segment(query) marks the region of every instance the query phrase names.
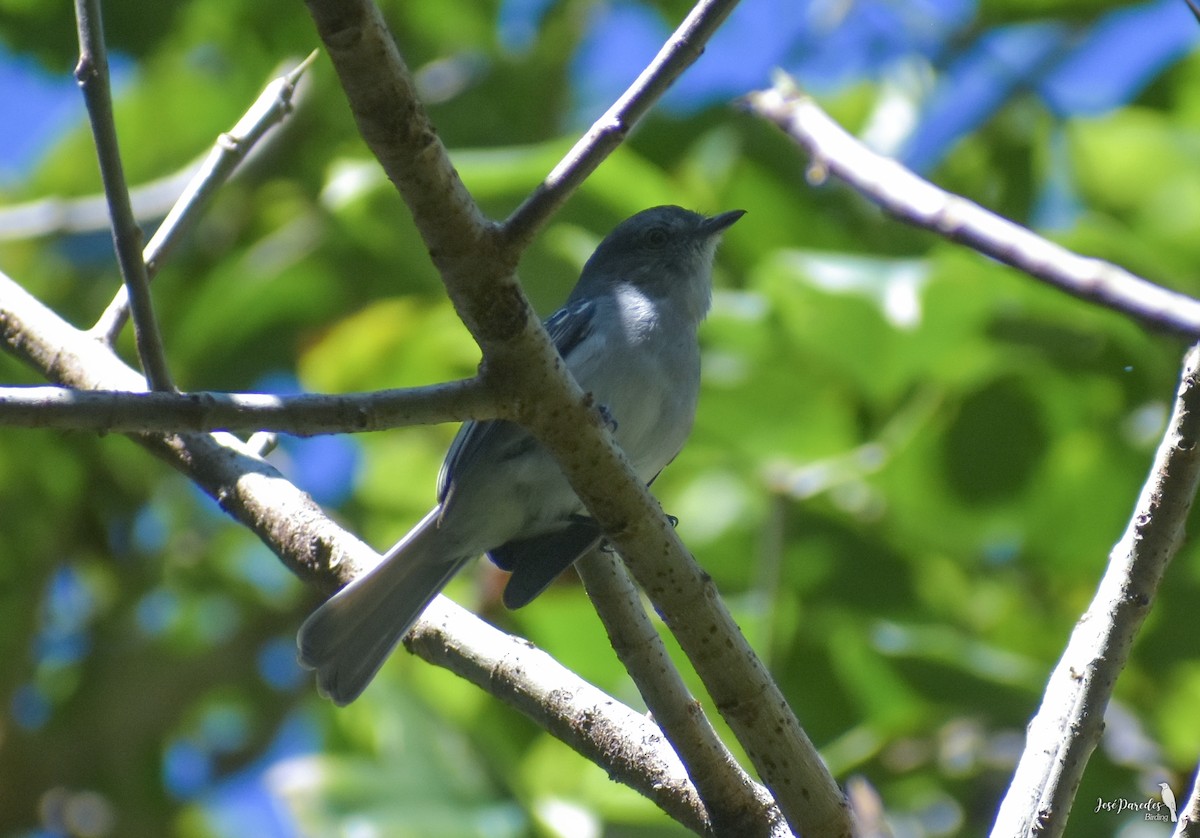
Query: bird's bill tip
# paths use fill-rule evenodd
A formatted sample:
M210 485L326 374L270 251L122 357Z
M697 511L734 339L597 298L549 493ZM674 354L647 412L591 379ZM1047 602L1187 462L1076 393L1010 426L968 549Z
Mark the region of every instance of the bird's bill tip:
M747 213L745 210L738 209L726 212L707 218L703 223L703 228L706 234L713 235L722 232L731 226Z

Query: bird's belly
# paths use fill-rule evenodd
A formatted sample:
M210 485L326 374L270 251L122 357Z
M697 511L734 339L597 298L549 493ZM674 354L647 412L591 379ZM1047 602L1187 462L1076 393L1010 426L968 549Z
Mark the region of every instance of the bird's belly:
M593 389L592 395L611 415L616 424L614 436L640 477L647 482L653 479L680 450L690 431L695 409L695 380L698 376L698 363L668 369L654 362L655 354L636 356L621 368L625 374L607 387Z
M648 484L680 450L691 428L699 375L699 357L693 339L687 344L676 344L667 353L641 341L617 348L608 346L602 363L572 370L596 403L605 409L616 424L614 435L639 477ZM445 521L464 531L463 548L468 552L483 552L517 538L529 538L560 528L569 517L585 510L550 453L523 431L506 442L460 463L455 486L444 504Z

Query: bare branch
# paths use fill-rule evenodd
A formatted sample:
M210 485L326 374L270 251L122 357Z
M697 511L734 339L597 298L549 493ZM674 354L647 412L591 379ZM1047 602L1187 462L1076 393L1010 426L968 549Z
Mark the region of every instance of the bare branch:
M137 349L147 381L153 390L174 390L149 292L149 281L141 252L142 233L133 215L128 189L123 170L113 116L107 57L104 43L99 0L75 0L80 53L75 75L87 105L105 192L108 200L117 260L133 309Z
M1176 827L1171 838L1200 838L1200 769L1193 778L1191 790L1182 808L1178 813L1178 819ZM1200 12L1196 12L1199 19Z
M769 793L747 776L716 733L700 705L689 692L655 628L641 604L640 595L619 559L605 550L593 550L576 562L576 568L609 636L613 648L634 681L652 715L682 761L706 806L716 834L742 837L791 835Z
M405 639L406 648L428 661L446 668L510 704L592 762L604 766L612 778L634 788L688 828L703 835L713 835L705 807L678 758L654 723L586 682L530 643L498 631L443 597L438 597Z
M136 433L205 432L209 431L250 432L267 430L301 436L375 431L410 425L497 418L500 414L489 392L475 378L421 387L339 395L317 394L279 395L202 392L177 393L169 392L86 391L55 387L0 387L0 427L32 427Z
M247 450L259 457L264 458L270 454L278 445L278 433L270 431L259 431L253 433L246 441Z
M510 331L522 328L526 319L536 319L524 300L513 276L518 252L496 247L494 225L485 219L460 180L435 129L419 101L414 80L405 65L377 7L368 0L307 0L308 8L341 83L360 133L405 201L441 275L463 278L446 286L461 315L459 286L485 288L498 296L493 302L508 320ZM467 321L468 328L477 335L478 323ZM470 263L470 276L461 266Z
M294 487L232 435L225 434L135 435L135 440L193 480L221 505L222 509L258 535L294 573L329 593L378 560L374 552L329 519L311 498ZM107 347L62 320L5 275L0 272L0 339L9 351L52 380L76 388L134 389L145 385L140 376L127 366Z
M1200 21L1200 5L1194 0L1185 0L1185 2L1199 23Z
M537 425L540 438L555 455L576 492L601 524L692 663L717 707L775 798L793 830L800 834L838 836L851 834L845 800L780 691L728 612L709 576L695 562L645 486L625 477L629 469L623 454L601 447L608 432L573 421L558 425L543 418Z
M1163 288L1102 260L1079 256L961 197L947 193L889 159L874 153L836 124L810 97L801 95L784 80L771 89L748 96L749 109L776 124L813 156L811 177L817 181L832 173L900 220L964 244L1077 297L1119 311L1152 328L1164 330L1196 340L1200 337L1200 300Z
M270 128L282 121L292 111L292 103L299 79L319 54L315 51L291 71L271 81L255 102L230 131L219 136L213 149L188 182L180 196L155 232L142 254L148 281L156 275L163 261L208 205L212 197ZM129 297L127 287L122 287L93 327L92 332L110 345L114 343L128 317Z
M703 0L699 1L652 61L618 100L592 126L535 190L505 221L504 230L509 240L522 246L526 245L546 221L625 138L637 122L666 91L678 76L701 56L704 45L737 4L738 0Z
M440 596L423 616L412 636L413 650L431 662L457 672L522 712L628 785L647 795L680 821L699 832L704 830L704 811L682 767L655 724L587 684L527 642L504 635ZM132 439L197 483L232 517L257 534L292 571L329 594L380 559L375 552L327 517L305 492L300 491L241 442L226 434L138 435ZM73 387L133 388L141 385L141 378L107 347L62 320L0 272L0 342L49 378Z
M518 406L517 420L530 429L556 458L575 491L606 532L661 613L795 832L837 837L851 832L847 803L778 688L721 601L709 577L696 565L645 486L636 478L597 411L569 375L513 275L520 243L498 234L497 228L485 220L456 174L419 100L411 77L377 9L369 0L306 0L313 19L334 64L363 137L403 196L458 312L485 354L481 374L490 387L512 396Z
M1173 414L1126 531L1109 556L1109 564L1093 600L1075 628L1060 661L1051 676L1040 709L1028 727L1026 746L993 828L992 836L1057 836L1063 832L1083 771L1102 733L1104 713L1118 677L1126 663L1134 639L1149 611L1166 568L1182 542L1185 524L1200 481L1200 343L1187 352Z
M219 137L213 150L170 174L130 187L130 197L135 217L144 221L163 219L143 254L150 277L154 276L164 258L207 204L208 197L231 173L227 170L233 160L245 160L253 149L262 149L268 129L294 111L305 89L298 76L315 54L284 76L274 79L230 132ZM110 229L111 224L105 195L99 194L79 197L46 197L20 204L10 204L0 207L0 240L19 240L60 233L86 233ZM108 332L112 314L106 314L92 331L102 336Z

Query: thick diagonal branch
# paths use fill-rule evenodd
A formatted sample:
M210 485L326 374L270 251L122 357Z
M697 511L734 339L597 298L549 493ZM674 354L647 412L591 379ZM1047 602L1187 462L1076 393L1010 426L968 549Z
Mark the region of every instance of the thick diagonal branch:
M1125 665L1133 642L1152 605L1166 567L1179 548L1200 479L1200 348L1198 344L1187 353L1173 414L1127 528L1110 555L1108 567L1091 604L1078 623L1060 661L1050 677L1040 709L1028 727L1026 746L991 833L995 838L1019 836L1046 838L1062 834L1086 764L1103 731L1104 715L1118 677Z
M482 374L490 387L513 398L519 419L552 452L577 493L612 540L690 658L718 708L738 738L793 829L807 835L838 836L851 832L846 802L779 689L741 633L706 574L696 565L644 485L636 478L596 410L569 375L513 275L519 249L494 225L485 221L455 172L415 92L413 81L377 9L369 0L306 0L339 76L361 133L404 198L456 308L484 353Z

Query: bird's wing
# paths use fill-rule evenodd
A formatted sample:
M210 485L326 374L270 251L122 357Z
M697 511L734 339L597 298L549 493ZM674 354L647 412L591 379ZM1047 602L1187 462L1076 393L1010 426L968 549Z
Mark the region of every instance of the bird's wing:
M593 332L596 306L591 300L577 300L558 310L545 321L544 325L560 355L565 359Z
M496 452L508 449L498 459L505 459L520 454L522 450L532 445L534 441L519 425L503 420L477 421L465 422L451 444L439 473L437 495L439 502L444 502L451 491L460 464L472 458L484 447ZM579 300L561 308L547 319L544 324L559 354L570 363L569 358L573 351L582 346L594 330L595 304L589 300Z

